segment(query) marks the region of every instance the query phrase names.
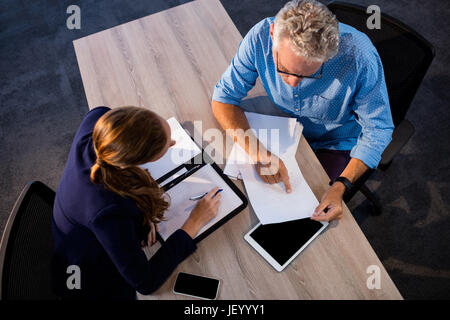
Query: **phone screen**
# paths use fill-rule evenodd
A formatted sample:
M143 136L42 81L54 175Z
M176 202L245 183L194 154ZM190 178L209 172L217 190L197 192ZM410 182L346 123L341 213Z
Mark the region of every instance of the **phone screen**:
M174 292L191 296L203 298L212 300L216 298L217 292L218 292L219 280L196 275L179 272L176 280L174 288Z

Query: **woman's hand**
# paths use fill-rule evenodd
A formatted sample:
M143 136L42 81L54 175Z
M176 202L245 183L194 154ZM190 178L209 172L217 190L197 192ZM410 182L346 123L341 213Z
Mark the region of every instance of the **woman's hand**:
M149 222L150 230L148 234L148 236L147 241L142 240L141 245L142 247L146 247L147 245L151 246L157 242L156 237L156 233L159 232L159 227L158 225L153 223L154 222Z
M194 238L198 231L212 219L217 215L221 197L220 193L215 194L219 189L216 187L200 200L192 211L189 217L181 228L193 238Z

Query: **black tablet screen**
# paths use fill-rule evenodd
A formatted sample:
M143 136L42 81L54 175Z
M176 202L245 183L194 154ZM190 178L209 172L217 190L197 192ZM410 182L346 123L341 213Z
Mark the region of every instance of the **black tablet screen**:
M250 234L251 237L281 265L283 265L307 242L322 228L323 224L317 221L307 218L280 223L264 225L261 225Z

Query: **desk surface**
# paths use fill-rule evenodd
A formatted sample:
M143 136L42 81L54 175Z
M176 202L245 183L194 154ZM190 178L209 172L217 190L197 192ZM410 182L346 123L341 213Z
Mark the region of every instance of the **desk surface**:
M210 104L214 86L234 56L242 37L218 0L198 0L121 25L74 41L74 45L85 91L90 109L103 104L112 108L125 105L134 105L148 108L167 118L174 116L189 129L194 121L202 120L202 130L210 128L220 128L212 113ZM332 222L323 234L319 237L282 272L278 273L242 238L258 221L250 206L201 242L196 252L180 264L167 282L153 295L139 297L143 299L186 299L182 296L173 294L172 289L177 272L181 271L215 277L223 280L218 299L402 299L399 292L346 206L343 217L339 222ZM302 173L319 200L328 187L328 177L303 136L296 155ZM244 104L250 110L258 106L259 113L262 109L273 110L262 86L259 81ZM370 275L367 270L370 265L379 266L381 289L368 289L367 282ZM242 182L235 182L240 189L244 190Z

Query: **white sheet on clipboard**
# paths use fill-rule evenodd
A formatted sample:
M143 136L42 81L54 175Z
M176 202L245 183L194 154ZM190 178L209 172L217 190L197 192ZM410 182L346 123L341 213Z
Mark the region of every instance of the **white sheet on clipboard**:
M230 187L214 169L210 164L206 164L197 171L170 189L166 192L171 198L170 206L163 216L168 220L162 221L159 225L160 230L159 233L165 241L173 233L182 226L187 219L197 203L197 201L188 200L189 198L209 191L215 187L223 189L221 193L221 200L217 216L213 219L198 232L197 236L199 236L217 222L237 208L242 204L242 201Z

